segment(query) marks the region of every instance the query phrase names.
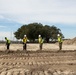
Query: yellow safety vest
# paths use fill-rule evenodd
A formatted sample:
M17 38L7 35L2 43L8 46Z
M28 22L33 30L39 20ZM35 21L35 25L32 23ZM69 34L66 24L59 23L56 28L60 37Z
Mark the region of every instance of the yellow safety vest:
M37 40L39 40L39 43L43 43L43 39L41 37Z
M58 38L58 42L61 42L59 43L63 42L62 37L60 35Z
M10 44L10 40L6 39L6 43Z
M27 37L25 38L23 38L23 43L26 43L27 41Z

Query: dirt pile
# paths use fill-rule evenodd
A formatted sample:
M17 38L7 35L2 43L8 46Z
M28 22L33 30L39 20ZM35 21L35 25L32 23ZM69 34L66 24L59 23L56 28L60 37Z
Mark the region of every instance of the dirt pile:
M75 38L66 40L63 42L63 44L68 45L76 45L76 36Z

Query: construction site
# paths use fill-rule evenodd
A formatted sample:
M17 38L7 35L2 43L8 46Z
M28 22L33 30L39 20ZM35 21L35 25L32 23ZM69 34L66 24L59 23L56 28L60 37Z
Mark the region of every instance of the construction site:
M62 49L61 51L57 51L59 50L58 43L44 43L43 45L43 49L41 50L39 50L39 45L37 42L36 44L30 43L27 44L27 51L23 51L22 46L24 45L20 44L11 44L10 47L10 51L8 52L7 53L5 44L0 44L0 75L76 75L76 38L74 38L70 40L65 40L63 43Z

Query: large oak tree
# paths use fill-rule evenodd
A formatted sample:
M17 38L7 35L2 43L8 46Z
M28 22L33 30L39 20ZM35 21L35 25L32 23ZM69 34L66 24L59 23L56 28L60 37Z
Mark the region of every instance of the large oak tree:
M39 39L38 38L39 33L43 38L45 38L46 41L49 42L49 39L53 39L51 40L56 39L57 39L57 34L60 33L61 33L63 37L63 34L62 34L60 29L53 25L52 26L48 25L43 25L40 23L31 23L27 25L23 25L19 28L18 29L14 34L17 39L22 39L25 34L26 34L29 40L33 40L34 42L35 39Z

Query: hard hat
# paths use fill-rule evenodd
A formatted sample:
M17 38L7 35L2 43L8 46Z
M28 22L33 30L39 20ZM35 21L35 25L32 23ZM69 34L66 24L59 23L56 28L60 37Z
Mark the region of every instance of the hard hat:
M26 35L23 36L26 37Z
M38 36L41 37L41 35Z
M60 36L60 34L59 34L56 36Z

